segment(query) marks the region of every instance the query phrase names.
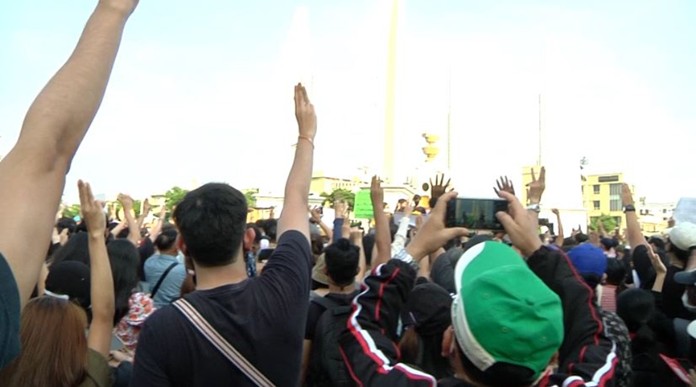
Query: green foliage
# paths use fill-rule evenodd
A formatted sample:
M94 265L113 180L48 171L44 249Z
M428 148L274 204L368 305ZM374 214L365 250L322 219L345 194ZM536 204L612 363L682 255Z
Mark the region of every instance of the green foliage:
M618 224L615 218L607 214L602 214L598 217L591 217L590 227L592 230L599 231L599 225L600 221L603 225L606 232L611 232L617 228Z
M78 204L75 204L68 206L63 210L62 215L62 216L70 218L73 218L80 215L80 205Z
M258 190L248 190L244 192L244 194L248 207L251 208L256 206L256 197L255 197L258 192Z
M354 208L355 198L355 193L349 190L340 188L335 190L331 194L323 193L319 196L325 198L324 204L328 203L331 206L333 206L335 202L341 200L345 201L348 205L349 210L352 210Z
M164 194L167 210L171 212L176 205L181 201L188 192L189 191L177 186L173 187Z

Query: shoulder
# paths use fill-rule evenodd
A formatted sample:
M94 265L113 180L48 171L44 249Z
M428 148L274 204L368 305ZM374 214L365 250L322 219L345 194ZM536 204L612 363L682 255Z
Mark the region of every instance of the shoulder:
M280 248L286 247L287 248L296 248L309 251L309 242L305 235L300 232L296 230L288 230L281 235L279 239L277 245L275 252Z

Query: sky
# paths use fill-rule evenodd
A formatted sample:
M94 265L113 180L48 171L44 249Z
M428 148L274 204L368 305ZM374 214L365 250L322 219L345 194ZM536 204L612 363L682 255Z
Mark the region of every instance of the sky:
M676 201L681 196L696 196L696 179L686 179L695 164L691 150L696 141L696 35L696 1L522 1L402 0L399 15L396 78L395 162L401 178L414 174L418 183L435 170L447 170L460 194L489 197L495 177L506 174L519 183L522 166L536 163L541 125L541 159L547 170L547 186L553 202L577 202L578 160L588 158L587 172L603 173L624 172L637 194L652 202ZM175 185L191 188L209 181L225 181L238 188L258 188L263 192L281 192L291 163L297 131L293 113L292 87L298 80L306 84L318 114L319 130L316 140L315 172L348 177L382 172L387 39L392 0L262 0L251 2L208 0L204 2L142 0L128 23L104 102L73 163L63 199L74 203L78 177L91 182L95 191L110 198L123 191L137 197L161 193ZM16 140L26 111L39 90L68 57L97 1L79 0L0 1L0 156L8 152ZM434 165L424 165L424 132L440 135L441 153ZM449 170L446 162L448 111L451 137Z

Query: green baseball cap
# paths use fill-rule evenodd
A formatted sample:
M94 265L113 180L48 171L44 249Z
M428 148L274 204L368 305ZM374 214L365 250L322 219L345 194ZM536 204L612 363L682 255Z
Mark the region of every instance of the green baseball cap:
M536 378L540 377L561 344L564 336L563 313L560 298L532 272L522 258L510 247L502 243L485 242L474 246L462 255L455 268L455 281L457 293L452 305L452 321L458 344L469 361L483 371L500 362L525 367L532 370Z

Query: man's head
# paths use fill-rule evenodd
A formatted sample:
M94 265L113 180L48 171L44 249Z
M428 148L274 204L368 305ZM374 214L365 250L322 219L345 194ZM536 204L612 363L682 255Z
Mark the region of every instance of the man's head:
M667 245L668 251L672 253L679 260L685 263L688 259L692 248L696 247L696 224L688 222L680 222L669 231L669 244Z
M160 234L156 238L154 243L158 250L162 253L175 253L177 248L176 241L178 234L175 226L167 224L163 228Z
M181 251L187 256L191 257L196 264L206 267L224 266L233 263L242 252L242 243L245 238L250 246L253 241L253 232L246 232L247 203L243 193L226 184L216 183L209 183L189 192L177 206L174 212L174 219L179 231L180 237L178 244Z
M479 384L487 385L530 386L543 375L552 363L563 340L563 313L560 298L537 277L515 251L505 244L488 241L474 246L463 254L456 264L455 275L457 295L452 305L452 323L457 345L450 353L459 361L469 379ZM442 344L446 346L446 336Z
M567 254L570 260L577 271L591 288L595 288L600 282L606 271L607 263L607 258L602 249L593 245L590 243L584 243L571 249Z
M324 249L325 262L326 266L326 273L333 284L337 286L349 286L355 282L355 277L358 271L359 259L359 247L352 245L348 239L343 238L338 240Z

